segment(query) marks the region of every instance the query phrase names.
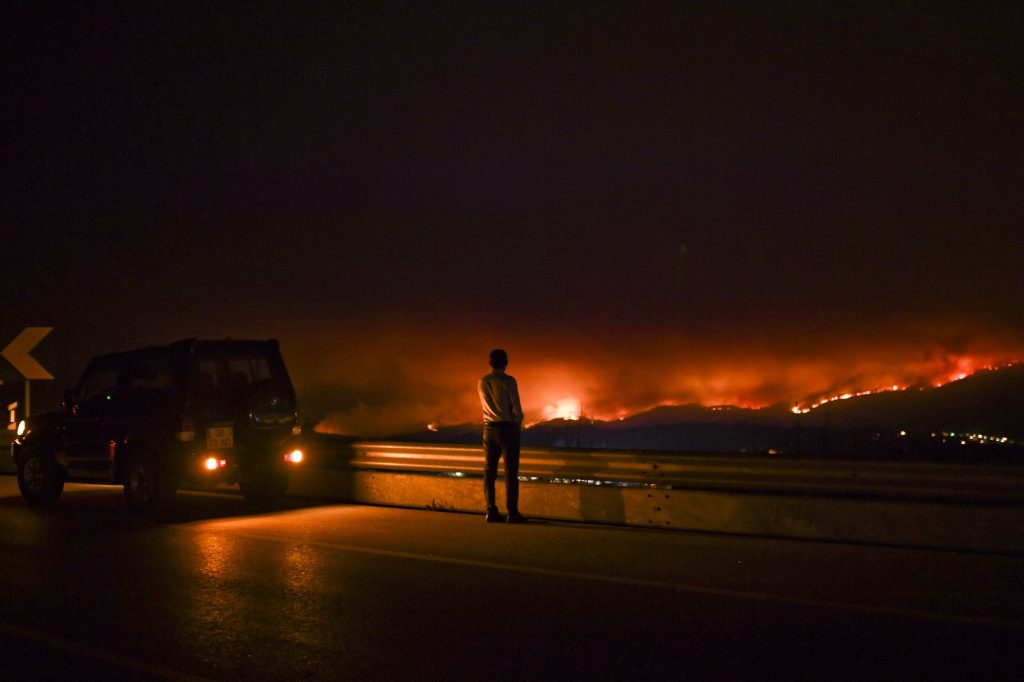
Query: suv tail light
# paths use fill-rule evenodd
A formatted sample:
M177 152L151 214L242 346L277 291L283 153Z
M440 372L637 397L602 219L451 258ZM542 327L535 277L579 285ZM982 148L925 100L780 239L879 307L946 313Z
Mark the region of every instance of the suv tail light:
M219 468L223 468L227 466L227 460L211 456L209 456L202 462L206 470L211 471L217 470Z
M175 435L176 440L183 442L192 442L195 438L195 429L194 422L190 419L186 417L181 419L180 419L177 431Z

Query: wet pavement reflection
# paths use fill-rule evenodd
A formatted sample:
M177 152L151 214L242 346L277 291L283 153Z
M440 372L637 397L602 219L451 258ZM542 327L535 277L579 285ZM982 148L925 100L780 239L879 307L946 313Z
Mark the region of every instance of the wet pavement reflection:
M477 679L481 677L678 679L680 675L743 677L755 672L795 675L826 670L834 677L946 675L950 670L998 679L995 662L1020 661L1024 634L1024 558L984 556L554 524L494 528L475 515L337 505L316 505L293 500L282 510L256 513L237 494L184 493L179 514L166 524L128 513L118 488L72 485L54 509L33 509L21 502L13 478L0 476L0 575L5 595L0 604L0 674L5 680L63 676L114 679Z

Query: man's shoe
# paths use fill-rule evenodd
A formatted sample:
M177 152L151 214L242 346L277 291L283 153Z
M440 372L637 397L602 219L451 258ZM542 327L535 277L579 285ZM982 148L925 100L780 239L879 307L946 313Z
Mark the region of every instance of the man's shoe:
M510 524L522 524L527 522L527 519L517 511L508 513L507 522Z
M497 508L492 508L487 510L486 517L486 523L500 523L505 521L506 517L499 512Z

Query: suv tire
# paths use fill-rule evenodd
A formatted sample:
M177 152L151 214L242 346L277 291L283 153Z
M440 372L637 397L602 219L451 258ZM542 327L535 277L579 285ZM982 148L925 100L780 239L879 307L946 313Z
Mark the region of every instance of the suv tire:
M54 504L62 493L64 485L62 473L53 456L49 450L37 447L27 448L17 467L17 478L20 491L23 497L31 504L37 506L46 506Z
M128 504L133 509L155 515L162 516L171 510L174 504L177 490L177 477L152 454L141 454L133 457L127 462L124 479L124 491Z

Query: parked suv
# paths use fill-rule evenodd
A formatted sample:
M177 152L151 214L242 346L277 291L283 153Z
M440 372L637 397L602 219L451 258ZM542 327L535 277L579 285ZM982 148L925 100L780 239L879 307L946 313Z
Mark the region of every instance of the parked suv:
M283 496L288 484L289 468L302 460L296 437L300 431L295 394L276 341L202 341L190 339L168 345L99 356L90 362L76 388L65 393L64 411L35 416L19 426L19 437L11 444L21 494L33 505L53 504L61 494L65 481L121 483L130 506L153 511L168 510L179 486L209 487L237 483L248 500L266 503Z

